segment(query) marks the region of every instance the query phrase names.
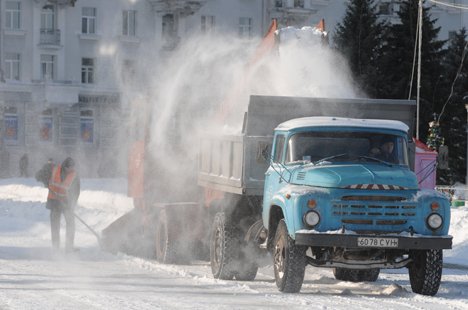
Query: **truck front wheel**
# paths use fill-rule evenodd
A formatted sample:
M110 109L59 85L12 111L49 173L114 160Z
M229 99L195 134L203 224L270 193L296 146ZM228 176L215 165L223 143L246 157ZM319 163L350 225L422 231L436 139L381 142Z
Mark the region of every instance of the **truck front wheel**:
M273 254L274 258L274 270L276 283L279 290L280 291L288 293L294 293L299 292L302 286L304 278L306 263L306 247L295 245L295 241L289 236L286 225L283 219L279 223L275 236L274 243L274 250Z
M442 272L443 257L442 250L415 250L410 252L410 256L413 260L408 267L409 269L409 275L412 291L419 294L433 296L437 293L440 285Z
M212 272L214 278L225 280L232 280L236 272L236 268L239 249L239 242L237 238L237 230L234 224L227 219L224 212L219 212L215 215L210 242L210 260Z

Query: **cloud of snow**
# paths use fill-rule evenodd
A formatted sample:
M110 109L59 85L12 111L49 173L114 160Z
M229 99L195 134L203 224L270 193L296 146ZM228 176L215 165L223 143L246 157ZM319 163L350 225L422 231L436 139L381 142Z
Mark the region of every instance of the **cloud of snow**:
M247 40L225 35L195 35L183 39L174 51L163 50L160 45L148 50L140 57L141 73L136 81L122 84L123 96L130 104L130 119L128 135L123 138L131 148L131 141L146 138L145 187L150 202L199 202L201 192L197 186L198 153L201 135L222 133L237 134L241 132L244 114L247 110L250 95L351 98L356 97L345 62L327 46L313 28L296 29L289 28L278 31L276 42L280 44L267 53L259 53L258 47L261 40ZM117 67L116 72L122 69Z
M250 95L353 98L357 96L350 80L350 75L343 60L328 47L322 44L320 36L314 33L315 29L311 28L296 29L289 28L278 31L280 44L271 51L258 59L254 57L259 40L242 40L234 37L218 36L193 36L184 40L176 50L162 57L163 63L153 64L154 55L148 55L152 59L145 62L146 80L142 82L150 93L141 101L151 107L151 111L140 109L145 115L139 119L151 117L150 142L151 148L158 157L165 152L169 153L164 160L165 166L176 168L173 174L182 180L187 161L195 161L199 143L198 136L204 132L219 133L222 128L229 128L231 133L240 133L244 114L247 109Z

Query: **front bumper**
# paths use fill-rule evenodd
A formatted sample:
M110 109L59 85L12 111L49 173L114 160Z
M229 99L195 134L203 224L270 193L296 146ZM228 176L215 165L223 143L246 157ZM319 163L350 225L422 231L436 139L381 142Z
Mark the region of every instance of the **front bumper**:
M315 233L296 233L295 243L298 245L325 247L354 248L355 249L370 249L374 248L383 249L420 250L441 249L452 249L452 236L425 236L417 235L411 236L389 235L349 234ZM363 244L362 238L367 238L375 240L374 244ZM398 241L396 246L395 238Z

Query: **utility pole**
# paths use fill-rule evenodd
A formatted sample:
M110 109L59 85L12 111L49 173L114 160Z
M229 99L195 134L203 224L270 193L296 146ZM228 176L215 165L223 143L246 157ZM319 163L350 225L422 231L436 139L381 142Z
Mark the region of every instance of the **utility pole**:
M417 106L416 125L416 139L419 140L419 126L420 104L420 98L421 76L421 61L422 39L422 33L423 13L422 0L419 0L418 11L418 16L419 24L418 22L419 27L418 32L419 33L418 38L418 60L417 81L417 95L416 102Z
M467 141L467 145L466 162L466 171L465 186L468 186L468 103L464 105L467 112L467 120L466 127ZM468 197L466 197L464 198L468 200Z

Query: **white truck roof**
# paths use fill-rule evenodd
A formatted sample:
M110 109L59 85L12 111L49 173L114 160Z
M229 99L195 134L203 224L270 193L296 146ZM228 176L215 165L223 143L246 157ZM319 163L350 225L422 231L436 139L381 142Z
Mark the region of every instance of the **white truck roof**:
M326 126L331 127L351 127L383 129L397 130L399 131L408 132L409 128L406 124L400 121L392 120L368 119L345 118L339 117L305 117L290 120L282 123L277 126L276 130L289 130L310 127L322 127Z

